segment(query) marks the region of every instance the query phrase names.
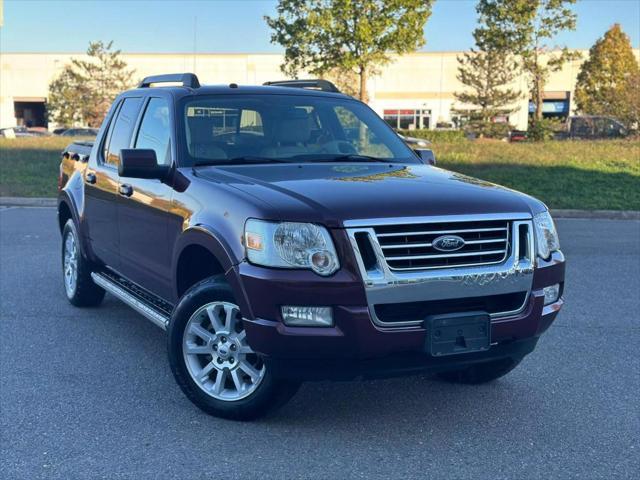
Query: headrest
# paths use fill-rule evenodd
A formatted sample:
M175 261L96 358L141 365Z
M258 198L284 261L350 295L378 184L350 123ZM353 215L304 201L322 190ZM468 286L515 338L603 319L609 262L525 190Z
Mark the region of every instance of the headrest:
M305 110L299 108L295 108L285 112L284 116L280 119L275 132L275 136L277 141L284 144L300 143L304 143L309 141L311 133L311 123L309 115Z
M192 117L187 119L189 128L191 135L192 141L203 142L211 141L213 136L214 120L213 118L203 117Z

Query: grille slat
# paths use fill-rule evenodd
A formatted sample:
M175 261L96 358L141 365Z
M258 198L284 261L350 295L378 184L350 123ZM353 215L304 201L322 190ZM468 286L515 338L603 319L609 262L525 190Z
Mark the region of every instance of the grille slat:
M387 261L406 260L436 259L441 258L448 258L461 257L476 256L480 254L477 252L465 252L463 253L440 254L430 255L401 256L393 257L386 257ZM485 255L503 254L505 250L495 250L491 251L483 251L482 254Z
M427 247L432 247L432 243L405 243L401 244L382 245L383 250L384 249L412 248ZM472 245L490 243L496 243L505 242L508 240L505 238L501 238L497 239L470 240L465 242L468 245Z
M413 231L397 232L376 234L379 237L404 236L405 235L428 235L435 234L439 235L444 234L452 234L476 232L502 231L506 231L506 228L481 228L477 229L453 230L426 231Z
M373 228L389 268L393 270L414 270L457 267L500 263L506 259L510 246L510 222L505 220L446 222L380 226ZM454 235L464 239L464 245L459 249L449 252L436 249L433 244L436 239L443 235Z

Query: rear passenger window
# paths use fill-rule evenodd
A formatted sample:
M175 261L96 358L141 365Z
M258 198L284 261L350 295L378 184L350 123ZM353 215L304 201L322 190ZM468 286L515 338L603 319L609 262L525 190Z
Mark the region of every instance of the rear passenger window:
M151 149L155 151L158 165L171 165L170 138L170 129L169 106L167 101L162 98L151 98L148 104L143 117L134 148L147 149Z
M115 122L113 126L105 160L106 163L117 168L120 158L120 150L129 148L135 122L141 106L141 98L130 98L124 99Z

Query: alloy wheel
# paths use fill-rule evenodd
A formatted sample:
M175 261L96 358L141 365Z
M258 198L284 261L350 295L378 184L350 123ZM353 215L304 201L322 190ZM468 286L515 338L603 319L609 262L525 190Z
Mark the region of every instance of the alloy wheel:
M78 270L78 250L75 236L72 231L69 231L65 238L64 245L63 266L64 280L66 293L69 298L73 297L77 286Z
M228 401L236 401L251 395L258 387L264 378L266 370L263 360L246 343L246 334L243 328L239 307L229 302L212 302L201 307L194 313L186 324L183 339L183 355L188 372L197 385L207 394L219 400Z

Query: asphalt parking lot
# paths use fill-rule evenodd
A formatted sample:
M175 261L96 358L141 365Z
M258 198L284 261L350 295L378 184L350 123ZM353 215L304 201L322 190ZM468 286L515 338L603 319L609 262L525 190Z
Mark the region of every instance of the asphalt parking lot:
M69 305L64 297L59 264L59 237L53 208L9 208L0 210L0 477L4 479L149 478L477 478L481 479L568 478L633 478L640 470L640 221L558 220L563 249L568 259L565 310L524 363L506 378L485 386L455 386L420 377L365 382L305 384L295 398L272 417L253 423L239 423L206 416L190 403L175 384L167 362L163 332L109 295L99 309L80 310Z

